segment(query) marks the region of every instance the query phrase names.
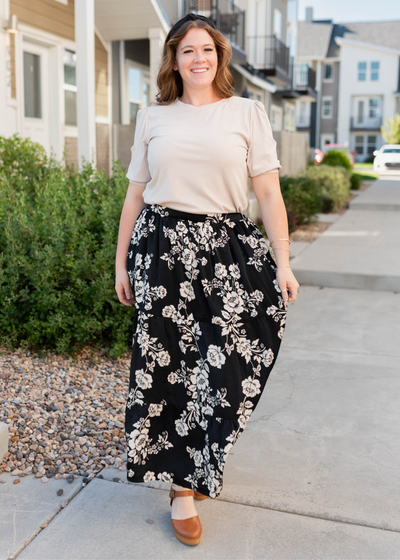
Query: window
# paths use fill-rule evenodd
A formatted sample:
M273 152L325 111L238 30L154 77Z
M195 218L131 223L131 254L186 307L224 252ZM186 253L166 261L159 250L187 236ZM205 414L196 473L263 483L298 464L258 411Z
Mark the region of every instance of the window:
M333 66L330 64L326 64L324 67L324 81L333 81Z
M135 121L137 113L140 108L141 98L141 74L140 69L131 67L129 68L128 77L129 101L129 107L130 121L131 123Z
M368 135L367 138L367 154L370 155L376 150L377 140L377 136L375 135Z
M64 95L65 121L65 125L72 126L77 126L77 98L76 71L76 62L77 58L75 52L64 48L63 60L64 66L64 85L63 83Z
M359 62L358 65L358 81L366 81L367 62Z
M149 104L150 88L150 79L149 72L143 68L143 69L133 64L128 61L127 72L127 90L129 110L129 122L131 123L135 122L138 110Z
M322 100L322 118L332 118L332 97L323 97Z
M280 11L276 9L274 11L274 33L278 39L281 39L282 33L282 15Z
M376 118L380 115L377 114L380 112L379 109L379 99L377 98L372 98L370 99L369 100L369 117L372 118Z
M370 64L370 77L371 81L378 81L379 79L379 69L380 65L379 61L371 61Z
M281 131L282 129L282 122L283 112L281 107L275 105L271 105L271 117L270 121L271 123L271 127L273 131Z
M334 144L334 134L321 134L321 145L323 150L325 151L326 147L331 145Z
M358 155L363 155L364 151L364 136L360 135L359 137L358 134L355 138L355 151L356 151Z
M24 51L23 54L24 89L24 111L25 117L36 118L42 118L41 86L41 68L40 64L41 62L40 55Z
M284 130L289 131L295 131L295 108L296 107L291 104L285 103L284 112Z

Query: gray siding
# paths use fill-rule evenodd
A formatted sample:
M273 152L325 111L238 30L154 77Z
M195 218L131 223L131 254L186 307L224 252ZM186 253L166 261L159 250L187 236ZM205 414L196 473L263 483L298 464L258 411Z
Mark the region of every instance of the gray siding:
M340 62L334 62L330 63L328 58L325 64L332 64L333 68L333 82L326 82L322 81L321 86L321 113L322 111L322 97L327 96L332 96L333 113L333 117L329 119L320 118L320 134L330 133L335 134L335 141L336 137L338 120L338 108L339 86L339 76ZM323 65L323 75L324 77L324 63Z

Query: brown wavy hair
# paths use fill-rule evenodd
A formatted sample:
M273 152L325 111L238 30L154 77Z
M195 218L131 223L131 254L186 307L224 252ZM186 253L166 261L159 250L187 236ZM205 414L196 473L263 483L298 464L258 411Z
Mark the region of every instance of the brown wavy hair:
M231 73L228 67L232 54L232 48L221 32L210 26L207 22L200 20L189 20L182 25L171 37L171 29L165 39L160 67L157 77L157 84L159 91L156 97L156 104L159 105L169 104L179 97L183 95L183 81L178 71L173 70L176 57L177 46L191 28L201 28L206 30L210 35L214 41L217 50L218 64L217 71L213 83L215 92L222 98L228 98L233 96L234 81Z

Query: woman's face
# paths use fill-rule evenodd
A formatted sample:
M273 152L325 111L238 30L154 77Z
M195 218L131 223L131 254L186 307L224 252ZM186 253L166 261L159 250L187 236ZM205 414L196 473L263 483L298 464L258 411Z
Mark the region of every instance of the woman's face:
M214 40L205 29L191 28L177 46L176 57L175 63L173 69L178 71L182 78L184 89L205 89L209 88L214 80L217 71L218 63L218 58Z

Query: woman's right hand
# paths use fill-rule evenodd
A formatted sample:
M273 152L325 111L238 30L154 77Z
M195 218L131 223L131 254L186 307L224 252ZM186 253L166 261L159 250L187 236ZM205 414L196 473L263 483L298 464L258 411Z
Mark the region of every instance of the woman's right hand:
M119 301L123 304L127 306L133 306L134 300L130 285L129 275L128 274L126 268L122 269L116 269L116 278L115 289L118 296Z

